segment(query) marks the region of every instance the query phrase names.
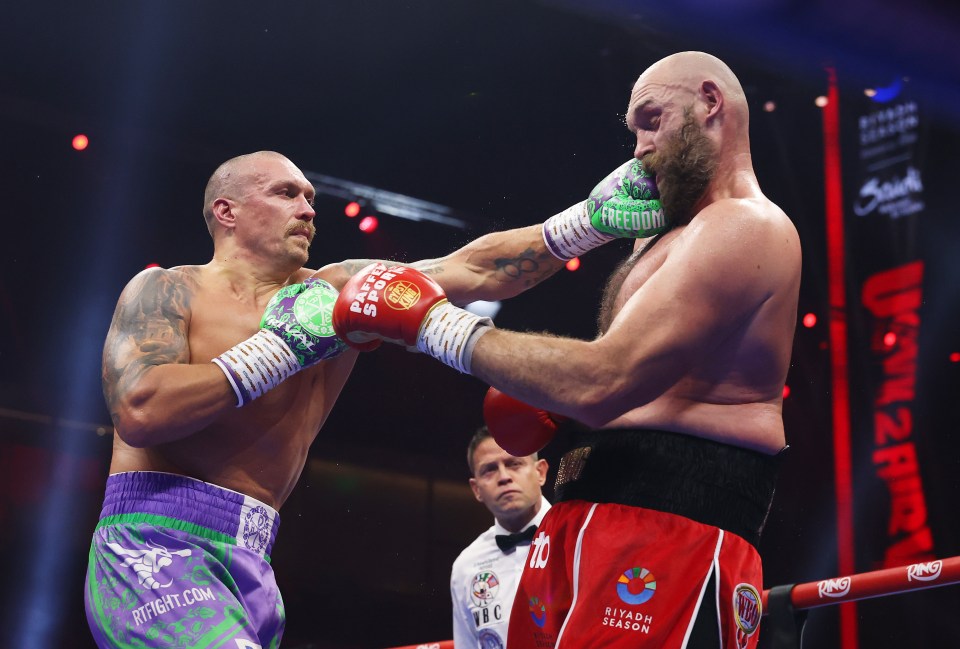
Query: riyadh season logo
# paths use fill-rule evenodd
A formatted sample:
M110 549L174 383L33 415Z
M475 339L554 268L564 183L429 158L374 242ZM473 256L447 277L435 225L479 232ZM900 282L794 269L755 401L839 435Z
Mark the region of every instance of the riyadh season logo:
M544 628L546 621L546 608L544 603L536 596L530 598L528 606L532 620L539 628Z
M650 600L656 592L657 584L655 576L646 569L641 567L635 567L625 571L618 579L617 588L617 594L624 603L634 605L642 604Z

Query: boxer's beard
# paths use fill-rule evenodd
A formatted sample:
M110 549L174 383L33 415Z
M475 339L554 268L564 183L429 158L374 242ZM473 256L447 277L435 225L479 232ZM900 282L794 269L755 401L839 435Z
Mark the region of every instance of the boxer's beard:
M693 208L703 195L708 185L715 175L717 167L717 150L715 145L703 132L702 127L694 120L691 108L686 108L682 125L658 152L643 157L644 168L655 174L664 213L671 225L686 224L694 217Z

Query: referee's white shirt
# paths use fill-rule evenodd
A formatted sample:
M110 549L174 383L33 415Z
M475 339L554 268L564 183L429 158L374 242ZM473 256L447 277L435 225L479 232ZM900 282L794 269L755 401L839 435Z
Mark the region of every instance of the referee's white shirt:
M461 552L453 564L451 576L451 593L453 612L453 637L455 649L505 649L510 614L524 564L530 547L529 543L520 544L510 552L501 551L495 541L495 536L511 533L495 521L494 525L484 532ZM521 529L525 529L531 525L539 525L551 505L542 495L540 510L534 518Z

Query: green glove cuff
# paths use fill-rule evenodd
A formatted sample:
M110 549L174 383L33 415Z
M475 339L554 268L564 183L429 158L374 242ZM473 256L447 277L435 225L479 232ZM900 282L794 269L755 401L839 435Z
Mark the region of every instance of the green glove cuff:
M591 211L591 225L599 231L620 238L646 238L663 232L668 226L659 200L655 199L643 200L637 200L617 197L599 205ZM587 210L594 206L588 200Z

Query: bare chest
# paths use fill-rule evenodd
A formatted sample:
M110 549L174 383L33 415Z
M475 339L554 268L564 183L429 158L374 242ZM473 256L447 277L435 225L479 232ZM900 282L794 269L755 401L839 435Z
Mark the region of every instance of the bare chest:
M668 255L672 240L670 233L649 250L641 249L635 251L619 265L608 281L603 294L599 323L601 333L606 332L610 324L632 295L638 291L663 264Z
M207 362L236 344L248 338L258 331L263 309L251 304L244 304L230 296L221 296L211 291L203 291L195 295L192 305L188 336L192 364Z

